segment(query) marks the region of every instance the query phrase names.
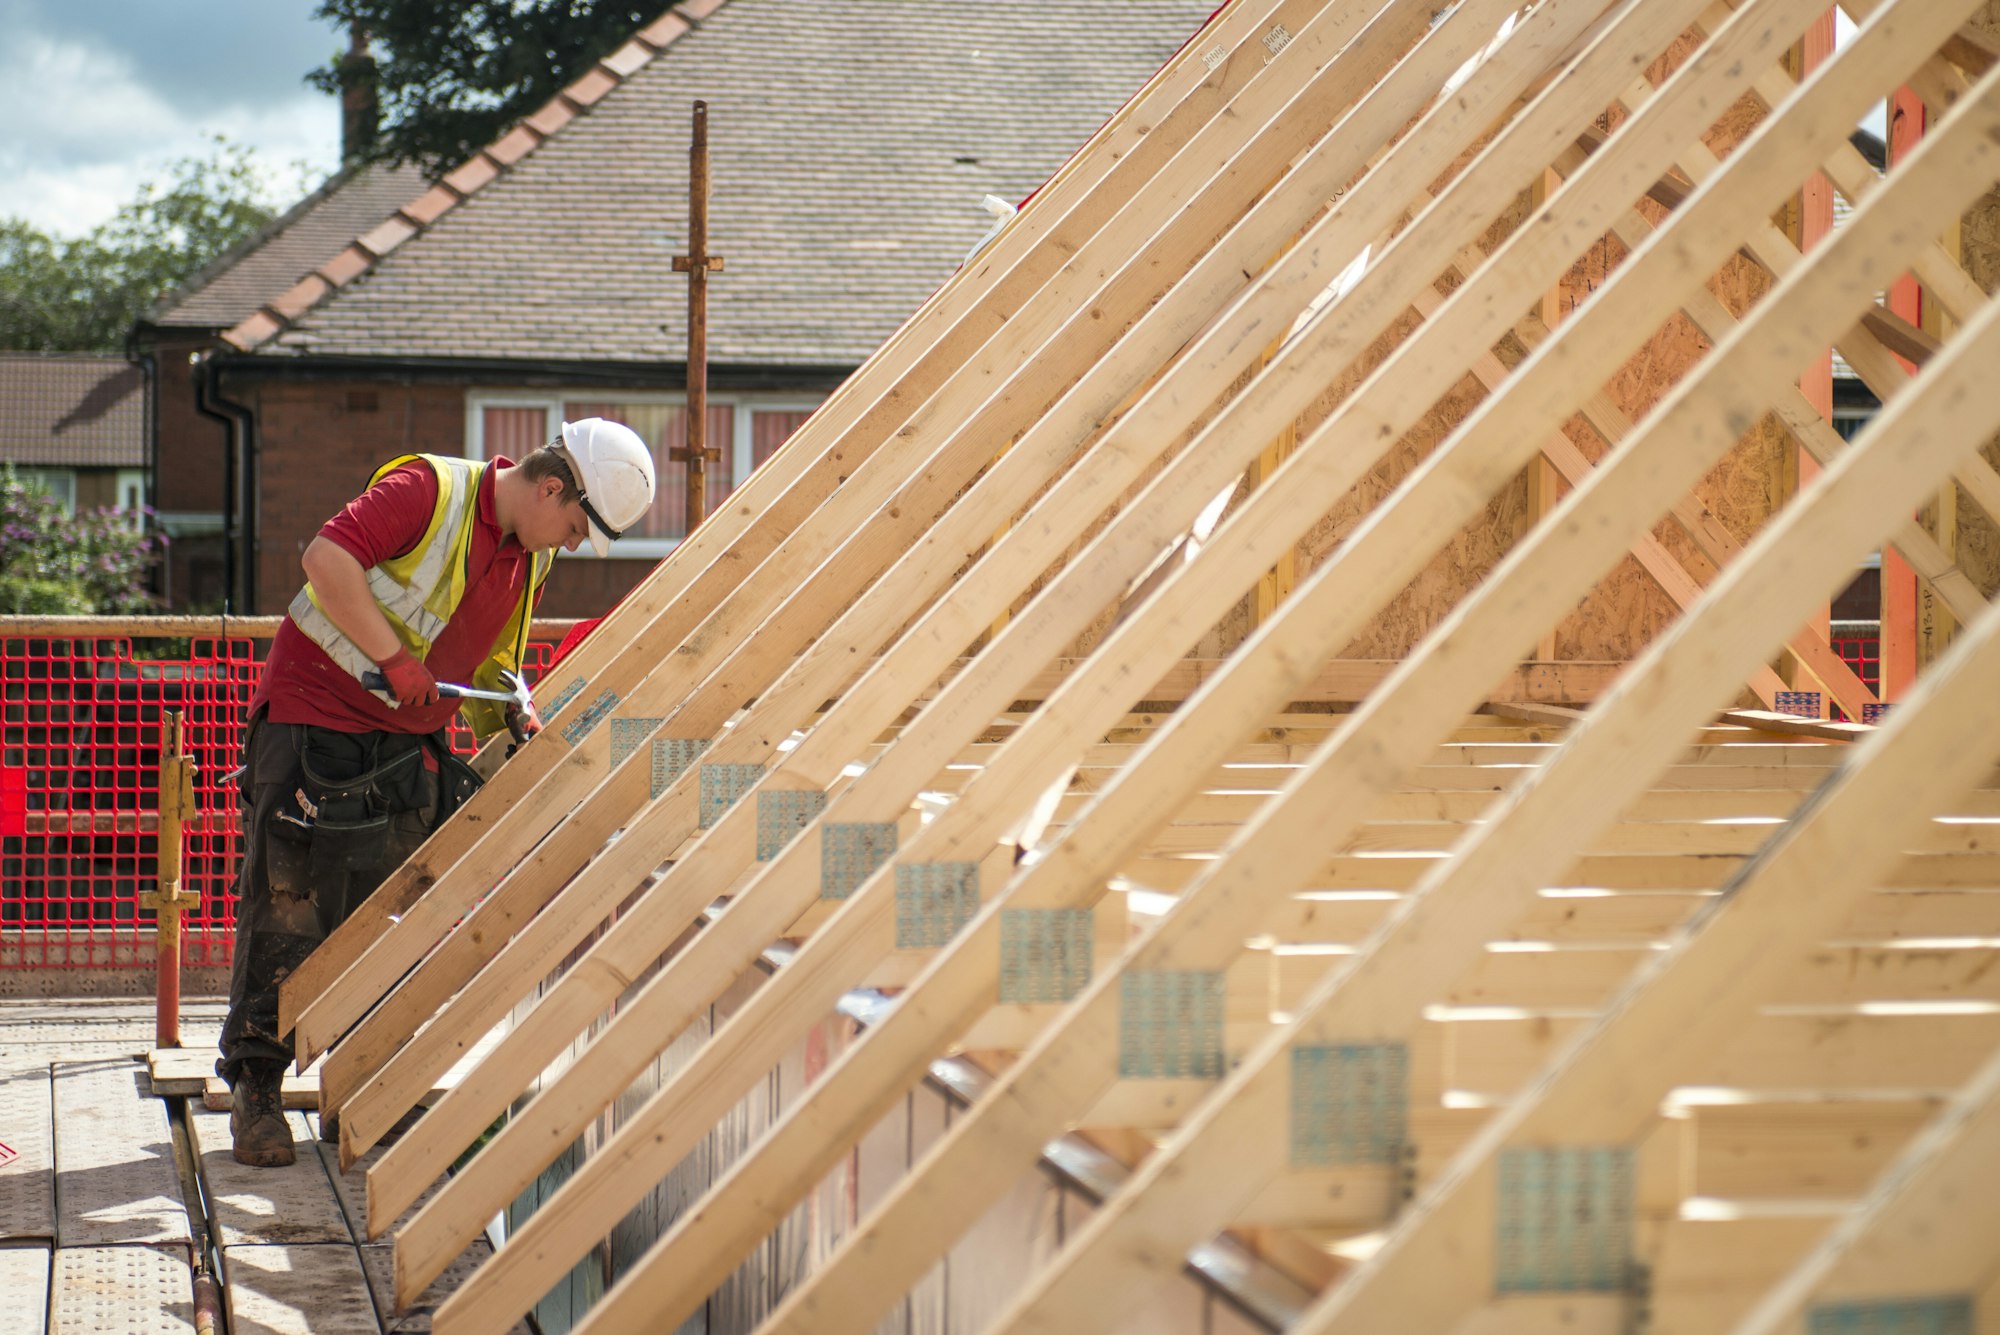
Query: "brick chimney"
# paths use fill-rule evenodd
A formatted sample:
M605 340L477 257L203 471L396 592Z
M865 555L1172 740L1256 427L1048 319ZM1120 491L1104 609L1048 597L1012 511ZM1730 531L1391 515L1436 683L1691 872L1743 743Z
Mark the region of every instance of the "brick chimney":
M342 161L349 164L365 157L373 148L378 134L379 110L377 91L377 65L370 51L368 32L358 23L350 25L350 45L338 64L342 92Z

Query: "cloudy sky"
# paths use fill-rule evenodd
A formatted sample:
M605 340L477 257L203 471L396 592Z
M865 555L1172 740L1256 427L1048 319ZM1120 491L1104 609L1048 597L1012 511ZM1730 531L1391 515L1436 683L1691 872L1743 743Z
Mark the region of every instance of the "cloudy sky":
M305 87L302 76L345 46L340 32L311 16L316 0L0 0L0 217L20 217L56 235L76 236L104 221L147 180L163 180L172 161L209 152L208 136L219 133L255 149L283 204L317 183L338 163L339 112L334 99ZM1842 16L1843 39L1852 30Z
M167 165L183 157L207 155L206 136L219 132L256 150L258 159L292 197L301 178L293 163L305 161L314 184L338 163L339 112L336 100L305 87L302 76L346 45L335 28L311 17L315 0L0 0L0 217L20 217L47 231L74 236L104 221L147 180L165 180Z

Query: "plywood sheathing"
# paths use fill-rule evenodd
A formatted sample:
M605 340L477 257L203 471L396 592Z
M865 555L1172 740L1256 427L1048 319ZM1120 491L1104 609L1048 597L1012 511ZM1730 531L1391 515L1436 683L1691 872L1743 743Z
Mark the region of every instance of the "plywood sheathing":
M2000 594L2000 528L1954 483L1956 495L1955 554L1961 567L1988 598ZM1958 232L1960 261L1967 274L1988 296L2000 290L2000 190L1991 191L1962 215ZM1990 3L1975 14L1969 25L2000 42L2000 3ZM1989 443L1981 453L1987 462L2000 468L2000 440ZM1927 507L1921 520L1935 536L1938 532L1936 506Z

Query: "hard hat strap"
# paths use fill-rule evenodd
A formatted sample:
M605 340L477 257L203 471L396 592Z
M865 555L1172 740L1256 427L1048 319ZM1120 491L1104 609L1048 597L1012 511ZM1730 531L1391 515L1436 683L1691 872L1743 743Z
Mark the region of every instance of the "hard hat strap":
M623 531L609 525L591 504L586 495L580 492L577 500L592 523L612 540L622 539Z

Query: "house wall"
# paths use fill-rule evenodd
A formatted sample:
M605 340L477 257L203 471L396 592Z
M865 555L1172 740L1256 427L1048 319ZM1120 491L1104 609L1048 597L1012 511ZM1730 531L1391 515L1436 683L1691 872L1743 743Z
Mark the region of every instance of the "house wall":
M457 454L464 452L467 383L362 380L260 378L240 385L227 382L229 396L251 407L257 419L255 612L281 614L301 583L300 557L319 528L364 487L375 468L395 455L418 452ZM653 561L567 556L558 561L539 612L550 617L600 616L651 571Z
M189 355L206 348L208 341L199 331L158 331L153 342L156 450L150 482L151 502L171 540L166 550L163 590L173 611L220 608L223 593L223 554L220 525L225 505L227 431L222 424L198 412L195 376Z

